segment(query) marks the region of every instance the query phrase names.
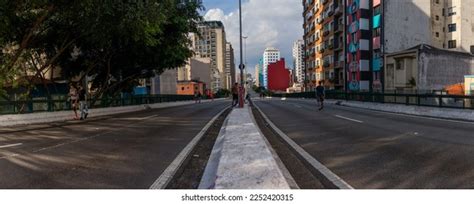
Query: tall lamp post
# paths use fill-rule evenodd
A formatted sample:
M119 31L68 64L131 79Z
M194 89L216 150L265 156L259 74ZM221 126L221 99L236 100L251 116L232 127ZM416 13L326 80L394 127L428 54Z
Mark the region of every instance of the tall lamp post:
M247 52L246 47L247 49L246 43L248 36L242 36L243 40L243 63L245 68L247 64ZM247 77L247 71L249 70L245 69L244 72L244 79L248 78ZM247 83L247 80L244 80L245 83Z
M239 103L239 107L242 108L244 107L244 99L243 90L244 82L243 78L244 73L243 70L245 69L245 65L243 63L243 53L242 34L242 11L241 0L239 0L239 19L240 43L240 63L239 67L240 71L240 80Z

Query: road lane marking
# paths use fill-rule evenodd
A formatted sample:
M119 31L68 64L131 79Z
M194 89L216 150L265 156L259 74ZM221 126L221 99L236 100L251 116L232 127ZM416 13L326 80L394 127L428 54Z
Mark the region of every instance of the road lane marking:
M359 123L363 123L363 121L358 120L342 116L338 115L333 115L336 117L347 120Z
M165 189L171 181L180 168L184 165L186 158L189 158L190 154L197 144L204 136L207 131L212 125L229 107L226 107L221 111L214 116L204 127L186 146L165 170L154 182L148 189Z
M10 147L19 146L23 144L21 143L15 143L17 144L12 144L4 145L0 146L0 148L6 148Z
M307 152L299 145L295 142L275 125L259 107L258 105L254 104L256 109L258 110L264 119L270 126L285 142L287 144L306 162L316 171L321 175L321 182L325 185L332 187L330 188L347 189L354 189L354 188L324 165L311 155ZM307 169L311 171L311 169Z

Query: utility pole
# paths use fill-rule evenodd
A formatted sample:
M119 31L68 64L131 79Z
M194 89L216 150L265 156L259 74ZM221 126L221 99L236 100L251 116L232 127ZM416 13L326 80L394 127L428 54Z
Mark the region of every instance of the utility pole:
M240 71L240 80L239 103L239 107L242 108L244 107L244 93L243 93L245 89L244 88L244 74L243 70L245 69L245 65L243 63L243 53L242 34L242 11L241 0L239 0L239 23L240 39L239 37L240 43L240 63L239 67Z

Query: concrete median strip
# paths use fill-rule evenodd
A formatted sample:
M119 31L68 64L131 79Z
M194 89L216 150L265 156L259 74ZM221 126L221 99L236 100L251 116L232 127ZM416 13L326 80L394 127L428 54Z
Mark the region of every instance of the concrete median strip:
M241 109L234 109L226 119L217 139L207 165L199 187L201 189L290 189L291 187L287 179L278 165L270 149L271 147L265 142L264 137L260 132L251 117L248 107Z
M174 176L181 167L185 161L190 155L190 154L198 142L200 141L207 131L211 126L217 119L222 114L228 109L226 108L220 112L209 121L204 127L192 140L178 155L159 177L150 187L150 189L165 189L170 182L173 178Z
M302 159L309 165L316 174L320 175L322 183L329 188L346 189L353 189L353 187L351 186L342 179L321 163L318 161L302 148L297 144L276 126L261 110L256 104L255 106L261 114L267 123L298 155Z

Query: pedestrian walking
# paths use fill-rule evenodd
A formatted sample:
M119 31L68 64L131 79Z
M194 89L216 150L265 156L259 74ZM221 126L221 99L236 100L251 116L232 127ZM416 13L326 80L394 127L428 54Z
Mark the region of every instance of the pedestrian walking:
M316 88L316 98L318 102L319 110L320 112L324 107L325 91L325 89L323 85L323 81L320 81L318 86Z
M77 111L78 101L78 91L76 85L72 83L70 84L69 95L69 99L71 106L72 109L75 115L74 119L77 120L79 119Z
M79 86L79 93L78 91L79 97L80 115L80 120L83 120L87 119L89 110L88 111L87 98L87 94L85 89L81 86Z
M245 96L245 101L246 105L248 103L250 103L250 95L249 88L250 90L249 84L247 81L245 87L244 91L246 92L244 92Z
M235 83L232 88L231 90L232 94L232 107L235 107L238 103L238 98L239 90L238 83Z
M201 103L201 101L202 95L198 89L198 87L195 87L194 94L194 96L195 104L200 103Z

